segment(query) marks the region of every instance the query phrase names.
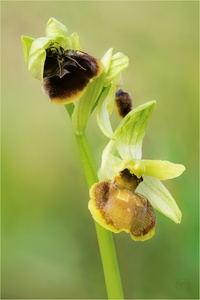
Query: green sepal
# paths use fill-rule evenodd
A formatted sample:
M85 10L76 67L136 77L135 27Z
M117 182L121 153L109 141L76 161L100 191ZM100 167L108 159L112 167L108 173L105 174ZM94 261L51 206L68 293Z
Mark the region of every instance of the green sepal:
M116 172L115 171L115 166L120 164L123 161L118 157L117 156L117 151L115 145L115 140L111 139L106 146L103 151L102 155L102 159L101 166L98 173L98 176L100 180L111 180L114 176Z
M23 50L24 54L25 62L28 67L28 60L29 54L31 47L32 44L34 40L35 39L27 36L22 35L21 37Z
M72 33L69 38L70 42L70 45L71 49L78 50L82 50L79 39L79 35L75 32L76 33Z
M128 67L129 60L127 56L122 53L118 52L119 53L114 54L111 59L110 64L110 65L105 81L104 85L107 86L124 70Z
M46 36L50 38L54 38L58 36L66 37L68 33L67 27L63 24L54 18L52 17L48 20L46 28Z
M45 37L40 37L42 38L35 39L31 45L31 47L28 56L28 69L31 74L36 78L42 81L43 80L44 62L45 64L46 54L46 50L44 49L47 49L53 41L52 39Z
M145 196L149 200L153 207L172 220L176 223L180 223L181 221L182 214L179 208L171 194L169 192L161 182L159 179L150 177L145 177L143 182L137 187L136 191L140 193Z
M136 108L131 111L123 118L115 132L116 140L116 147L121 157L126 160L132 158L137 159L141 159L142 155L142 143L145 133L146 127L148 123L151 114L156 101L152 100Z

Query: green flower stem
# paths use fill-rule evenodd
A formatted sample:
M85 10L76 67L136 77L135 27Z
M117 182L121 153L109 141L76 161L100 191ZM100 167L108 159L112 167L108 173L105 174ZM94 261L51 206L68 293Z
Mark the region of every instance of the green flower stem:
M124 299L123 292L118 264L115 248L113 237L112 233L101 226L95 222L96 231L100 250L103 268L106 285L108 297L108 299ZM90 151L85 134L79 135L75 134L80 154L89 189L94 183L98 182L98 177Z

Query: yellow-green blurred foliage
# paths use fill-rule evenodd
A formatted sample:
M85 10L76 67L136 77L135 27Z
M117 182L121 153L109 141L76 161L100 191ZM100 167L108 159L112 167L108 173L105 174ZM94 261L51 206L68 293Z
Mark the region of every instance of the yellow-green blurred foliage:
M150 159L164 159L185 164L187 170L180 178L165 182L183 212L182 224L177 225L157 212L157 228L155 238L143 243L135 242L125 233L115 235L115 240L125 294L126 298L186 298L190 299L198 298L198 16L198 1L149 1L145 2L107 1L98 2L86 1L31 1L2 1L2 8L2 249L2 298L105 298L106 294L100 258L93 221L87 208L88 192L69 118L63 106L53 105L41 90L41 84L28 73L24 61L20 38L22 34L36 38L45 34L45 27L49 17L54 17L66 25L71 33L78 32L83 50L99 58L111 47L128 55L130 60L129 68L123 73L124 89L132 94L135 106L153 99L158 100L149 124L143 147L143 157ZM100 165L101 153L107 141L98 128L93 115L87 130L96 166Z

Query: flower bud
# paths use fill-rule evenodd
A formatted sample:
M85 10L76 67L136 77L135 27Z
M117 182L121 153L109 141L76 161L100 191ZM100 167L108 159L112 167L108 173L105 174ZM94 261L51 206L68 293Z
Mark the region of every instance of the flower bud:
M125 92L121 89L119 89L116 93L115 97L115 101L118 111L119 116L123 118L132 110L132 99L129 93Z

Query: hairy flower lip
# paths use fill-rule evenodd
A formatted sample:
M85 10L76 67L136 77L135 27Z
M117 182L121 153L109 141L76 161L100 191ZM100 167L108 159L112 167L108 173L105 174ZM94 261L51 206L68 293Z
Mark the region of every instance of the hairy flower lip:
M134 187L138 177L127 176L127 172L116 175L112 182L110 181L103 181L93 185L90 190L90 199L88 207L95 221L97 222L105 228L115 233L123 231L130 233L132 239L136 241L144 241L154 236L156 219L152 206L147 198L140 194L134 192L134 189L128 189L133 185ZM122 180L118 180L120 176ZM126 183L130 180L129 184Z
M53 103L62 104L66 104L71 103L78 99L83 95L87 88L90 82L95 78L99 77L103 71L103 65L101 61L88 54L84 52L70 49L66 50L63 49L60 54L60 48L53 47L48 49L47 53L47 57L45 61L44 75L48 74L51 76L46 76L44 79L43 85L45 93L47 94Z

